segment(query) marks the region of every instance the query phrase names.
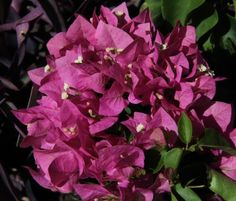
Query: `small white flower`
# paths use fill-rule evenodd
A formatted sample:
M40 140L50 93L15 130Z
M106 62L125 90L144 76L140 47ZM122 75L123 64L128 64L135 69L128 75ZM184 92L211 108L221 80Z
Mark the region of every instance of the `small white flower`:
M162 95L158 93L156 93L156 97L160 100L164 99L163 98L163 95Z
M125 13L121 11L116 11L115 14L120 17L121 16Z
M128 80L126 79L131 79L132 77L131 73L127 73L126 75L125 73L125 79Z
M77 64L82 64L83 62L83 57L82 56L78 56L78 58L73 62Z
M125 158L124 155L120 154L120 158L124 159Z
M47 73L51 71L51 67L48 65L47 64L44 68L44 72Z
M198 69L199 69L200 72L204 72L208 70L208 69L205 65L201 64Z
M209 70L207 74L212 77L216 76L215 75L214 71L213 70Z
M128 64L127 68L128 67L130 69L132 69L133 65L132 64Z
M91 118L95 118L96 117L95 113L94 115L92 109L88 109L88 112Z
M64 87L63 85L64 91L66 91L70 88L69 84L65 83L64 82Z
M65 100L66 99L69 97L68 93L64 91L61 93L61 99Z
M136 127L136 132L138 132L138 133L144 130L145 128L143 124L141 123L139 123Z
M163 44L161 44L160 47L161 50L166 50L167 48L167 44L165 43Z
M112 47L108 47L104 50L109 53L110 52L116 49Z
M124 50L121 48L117 48L116 51L118 54L122 52Z

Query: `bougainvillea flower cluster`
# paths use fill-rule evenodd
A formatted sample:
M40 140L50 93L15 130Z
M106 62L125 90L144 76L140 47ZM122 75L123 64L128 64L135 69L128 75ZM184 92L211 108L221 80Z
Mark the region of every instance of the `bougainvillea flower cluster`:
M151 201L155 198L169 193L173 185L171 168L162 168L154 173L148 168L147 161L153 160L148 153L154 149L169 149L184 146L179 137L178 122L182 113L186 112L192 123L193 131L192 142L202 137L205 128L216 128L228 142L236 144L235 131L232 126L232 105L212 100L216 92L214 73L202 57L196 43L195 29L191 26L182 27L178 24L167 36L161 35L152 22L149 11L145 10L131 20L125 2L112 10L101 6L100 15L94 14L89 21L79 15L67 31L56 34L47 44L49 54L46 66L29 71L29 77L38 86L42 96L35 107L18 110L13 113L23 124L27 125L28 134L22 143L22 147L32 146L37 169L28 168L34 179L45 188L65 193L76 192L83 201L115 200L134 201L138 200ZM224 174L236 181L236 157L215 149L211 154L218 157L217 161L211 164L212 168L218 169Z

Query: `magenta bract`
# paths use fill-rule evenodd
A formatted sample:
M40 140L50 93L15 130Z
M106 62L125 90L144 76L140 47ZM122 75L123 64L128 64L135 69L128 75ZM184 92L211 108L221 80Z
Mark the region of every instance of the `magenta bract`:
M83 201L115 200L132 201L140 200L145 201L152 201L155 196L160 197L161 193L170 192L171 177L164 171L154 174L145 171L146 152L154 148L179 147L177 122L182 112L188 113L193 125L193 139L200 137L205 127L217 128L230 140L236 143L236 138L232 129L232 108L230 104L212 101L216 91L213 73L202 57L196 43L196 36L194 27L190 26L183 27L178 24L168 36L162 36L155 28L147 9L131 20L125 2L112 10L102 6L99 17L95 12L89 22L79 14L66 33L62 32L57 34L47 43L49 54L47 66L29 71L29 76L34 83L39 86L42 97L34 107L14 111L15 116L28 127L28 134L22 143L22 147L32 146L37 166L36 170L29 169L34 179L45 188L66 193L76 191ZM224 156L220 161L220 167L225 174L236 180L235 157ZM93 184L85 183L90 179L97 182Z

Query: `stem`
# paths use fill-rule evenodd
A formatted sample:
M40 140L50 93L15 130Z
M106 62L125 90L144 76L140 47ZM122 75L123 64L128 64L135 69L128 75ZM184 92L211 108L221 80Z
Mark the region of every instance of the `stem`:
M201 185L191 186L192 185L186 187L193 189L196 188L204 188L205 186L206 185Z
M196 178L195 178L191 179L191 180L187 182L186 186L188 187L190 184L196 180Z
M188 150L188 145L187 143L185 149Z

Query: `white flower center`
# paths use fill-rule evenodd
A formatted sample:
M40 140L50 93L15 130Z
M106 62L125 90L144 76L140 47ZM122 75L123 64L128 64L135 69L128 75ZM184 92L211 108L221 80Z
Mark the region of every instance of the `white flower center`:
M165 43L163 44L161 44L160 47L161 50L166 50L167 48L167 44Z
M204 72L208 70L208 69L205 65L201 64L198 69L199 69L200 72Z
M47 64L44 68L44 72L47 73L51 71L51 67L48 65Z
M75 126L73 127L67 128L63 128L63 132L65 132L67 134L71 135L75 135L76 133L76 127Z
M208 76L209 75L212 77L216 76L215 75L214 71L213 70L209 70L208 72Z
M163 98L163 96L161 94L157 93L156 92L156 97L160 100L164 99Z
M138 133L144 130L145 128L145 126L141 123L139 123L136 127L136 132L138 132Z
M130 68L131 70L133 65L132 64L128 64L127 68L128 66L129 70Z
M112 47L108 47L104 50L107 52L110 52L115 50L116 49Z
M66 92L70 87L69 84L66 83L65 82L63 87Z
M108 53L110 53L110 52L114 54L118 54L122 52L124 50L122 48L108 47L104 50Z
M120 154L120 158L124 159L125 158L124 155Z
M78 56L78 58L73 62L77 64L82 64L83 62L83 57L82 56Z
M116 11L115 14L120 17L121 16L125 13L122 11Z
M206 72L205 75L209 76L213 76L211 77L215 76L215 74L213 70L211 70L206 66L202 64L201 64L198 69L200 72Z
M61 99L65 100L66 99L69 97L68 93L65 91L64 90L61 94Z
M95 118L97 116L93 113L92 109L88 109L88 112L91 118Z
M116 50L118 54L122 52L124 50L121 48L117 48Z
M131 73L127 73L126 75L125 73L125 79L131 79L132 77Z
M104 55L104 59L108 61L113 61L112 57L108 56L109 55Z

